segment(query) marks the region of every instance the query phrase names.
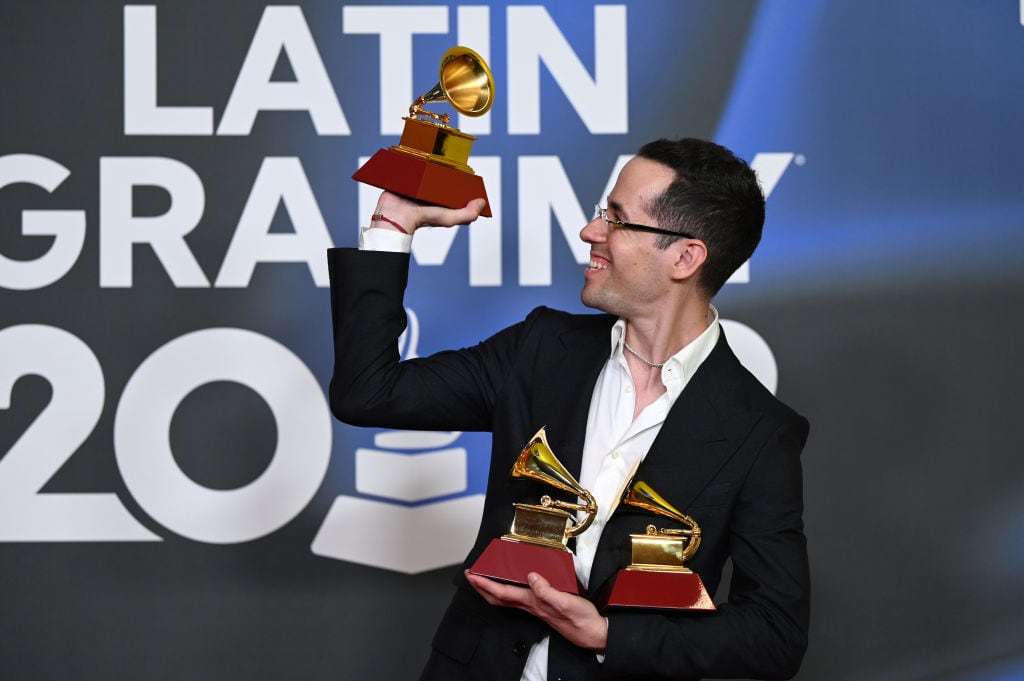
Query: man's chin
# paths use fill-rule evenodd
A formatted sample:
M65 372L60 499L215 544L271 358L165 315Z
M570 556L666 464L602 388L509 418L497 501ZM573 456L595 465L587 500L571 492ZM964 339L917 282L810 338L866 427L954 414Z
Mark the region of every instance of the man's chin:
M587 307L606 313L612 313L603 303L600 296L595 295L584 288L581 292L581 302Z

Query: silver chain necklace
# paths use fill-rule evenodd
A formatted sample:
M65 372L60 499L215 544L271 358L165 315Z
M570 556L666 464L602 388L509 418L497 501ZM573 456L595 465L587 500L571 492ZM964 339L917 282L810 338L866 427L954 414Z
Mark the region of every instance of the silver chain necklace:
M627 350L641 361L646 364L652 367L657 368L663 368L666 362L657 363L649 360L641 355L630 346L623 337L623 342L624 346Z

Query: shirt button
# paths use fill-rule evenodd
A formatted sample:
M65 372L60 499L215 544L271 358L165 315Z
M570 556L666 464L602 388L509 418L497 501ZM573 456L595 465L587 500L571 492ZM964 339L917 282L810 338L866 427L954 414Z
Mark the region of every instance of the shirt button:
M614 459L618 459L620 455L619 454L618 450L613 450L611 453L611 457Z
M513 646L513 653L517 656L523 656L527 654L529 647L525 642L521 641L517 641Z
M633 392L633 387L628 385L625 387L625 391L627 394Z

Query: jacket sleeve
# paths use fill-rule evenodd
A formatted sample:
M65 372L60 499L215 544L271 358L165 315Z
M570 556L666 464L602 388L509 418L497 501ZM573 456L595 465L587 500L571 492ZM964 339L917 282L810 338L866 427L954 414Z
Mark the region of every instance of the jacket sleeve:
M331 410L340 421L359 426L473 431L490 430L494 403L530 323L530 319L498 333L478 345L461 350L441 352L430 357L400 361L398 339L408 323L402 300L408 277L409 254L338 249L328 250L335 361L329 392Z
M791 411L767 426L760 448L738 494L729 525L729 539L733 570L728 601L711 614L693 613L661 614L621 611L609 614L609 635L602 675L608 678L694 679L707 678L789 679L796 674L807 645L810 581L802 519L802 481L800 454L808 433L807 421Z

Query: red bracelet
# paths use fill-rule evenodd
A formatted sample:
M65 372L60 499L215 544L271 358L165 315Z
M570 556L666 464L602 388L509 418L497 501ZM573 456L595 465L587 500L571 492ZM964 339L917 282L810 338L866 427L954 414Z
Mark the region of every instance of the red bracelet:
M409 232L398 223L395 221L379 213L371 215L371 221L384 221L390 224L396 228L401 232L405 234L409 234Z

